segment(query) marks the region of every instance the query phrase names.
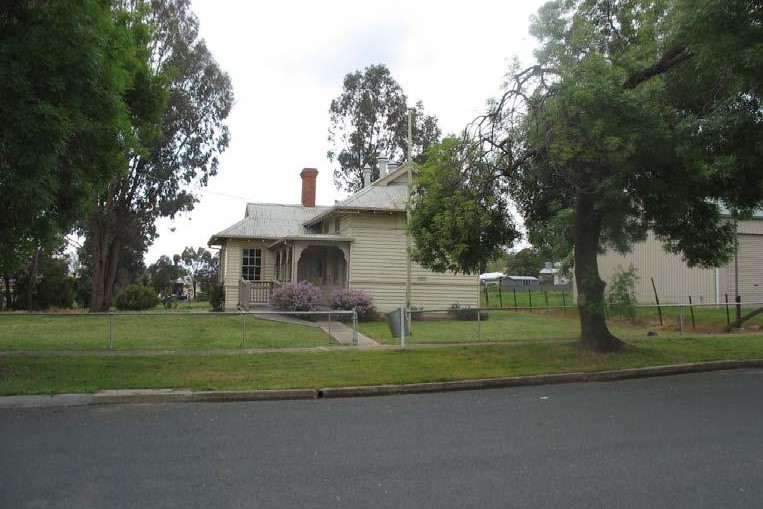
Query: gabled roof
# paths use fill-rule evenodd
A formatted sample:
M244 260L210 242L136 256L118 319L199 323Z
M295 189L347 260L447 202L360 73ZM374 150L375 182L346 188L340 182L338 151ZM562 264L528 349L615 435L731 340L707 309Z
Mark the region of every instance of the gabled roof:
M220 245L223 238L255 238L279 240L293 239L307 237L319 239L322 234L311 229L315 225L334 212L346 210L358 210L400 212L405 212L408 195L408 182L402 182L402 177L407 174L409 164L413 172L418 172L416 165L411 163L405 163L365 188L332 206L305 207L301 205L294 205L259 203L247 203L244 219L213 235L209 240L208 245ZM336 239L322 239L349 241L353 239L336 237Z
M332 213L344 210L372 210L396 212L405 211L408 198L408 187L407 182L396 182L401 177L407 174L409 163L406 163L364 188L342 201L338 202L333 206L307 220L304 226L311 226L318 223ZM411 170L418 172L414 164Z
M225 229L213 235L209 241L210 245L219 244L221 238L251 238L280 239L287 236L302 236L316 234L302 224L312 217L323 212L329 208L324 206L308 207L297 205L251 203L247 204L244 219Z

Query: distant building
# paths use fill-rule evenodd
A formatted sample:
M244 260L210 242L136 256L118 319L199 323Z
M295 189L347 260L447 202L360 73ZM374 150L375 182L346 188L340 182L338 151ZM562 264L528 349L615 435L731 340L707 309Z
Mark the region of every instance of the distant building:
M502 281L504 288L513 289L536 289L540 288L540 281L538 278L531 276L505 276Z
M568 286L570 283L570 279L562 271L560 262L553 263L549 262L545 262L544 268L539 271L539 278L542 284L546 285L563 286Z

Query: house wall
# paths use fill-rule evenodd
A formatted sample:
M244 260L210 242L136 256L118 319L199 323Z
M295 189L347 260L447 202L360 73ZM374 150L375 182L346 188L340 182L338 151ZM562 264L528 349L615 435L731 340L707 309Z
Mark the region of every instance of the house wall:
M224 264L225 310L233 310L237 309L239 301L239 281L241 277L242 250L245 248L259 248L262 252L262 269L261 276L263 281L273 281L275 278L275 253L270 252L267 247L273 240L235 239L228 239L222 250L223 254L220 262Z
M378 310L384 312L396 308L405 303L406 275L406 256L405 213L378 214L362 213L344 216L341 221L340 233L353 237L356 241L351 245L349 287L362 290L372 295ZM411 274L411 295L412 305L429 309L447 308L454 303L477 307L479 303L479 275L464 276L447 273L434 273L413 262Z
M731 302L735 294L734 261L717 269L690 268L681 260L680 256L665 251L662 244L650 233L646 241L634 245L632 252L625 255L609 252L599 256L599 270L603 281L610 282L618 266L627 269L631 263L637 270L637 274L640 278L636 286L637 297L641 303L655 304L655 300L651 282L653 277L661 303L687 303L690 294L694 303L723 303L727 293ZM740 294L744 302L763 302L763 220L752 220L739 223L739 266Z

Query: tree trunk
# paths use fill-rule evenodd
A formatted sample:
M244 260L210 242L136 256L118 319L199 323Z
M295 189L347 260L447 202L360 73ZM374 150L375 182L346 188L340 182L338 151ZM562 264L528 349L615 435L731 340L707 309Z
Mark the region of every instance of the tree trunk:
M625 344L609 332L606 322L604 294L605 284L599 276L597 257L599 244L600 230L600 221L596 216L594 208L594 198L592 194L579 191L576 197L575 224L575 254L575 275L578 292L578 303L581 331L579 346L584 349L596 352L613 352L621 349Z
M90 308L91 312L106 312L110 309L119 258L121 243L119 232L114 231L111 227L112 222L119 223L108 218L97 221L91 230L94 235L94 241L92 287L92 298Z
M3 276L5 287L5 302L4 311L10 311L12 304L12 300L10 284L10 276L7 274Z
M30 265L28 276L28 283L26 291L26 311L32 311L34 294L36 287L36 282L39 265L39 258L42 252L42 248L38 247L35 252Z

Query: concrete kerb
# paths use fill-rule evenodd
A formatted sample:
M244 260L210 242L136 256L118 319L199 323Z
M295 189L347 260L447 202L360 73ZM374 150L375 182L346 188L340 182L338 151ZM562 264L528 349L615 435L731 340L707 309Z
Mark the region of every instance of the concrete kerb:
M150 389L106 390L91 394L38 395L0 397L0 408L20 408L82 406L116 404L147 404L189 402L214 402L259 401L381 396L451 391L456 391L570 383L600 382L714 371L750 368L763 368L763 359L732 360L629 369L588 373L583 372L453 381L349 387L333 387L318 389L255 390L249 391L199 391L164 389Z
M318 391L311 389L292 389L288 390L267 390L245 391L206 391L193 393L192 397L192 401L199 402L224 402L247 401L299 400L318 398Z
M723 370L763 367L763 358L753 360L733 360L639 368L587 373L583 372L535 375L501 378L389 385L333 388L319 389L318 393L321 398L378 396L397 394L408 394L501 388L525 386L591 382L603 382L639 378L644 378Z

